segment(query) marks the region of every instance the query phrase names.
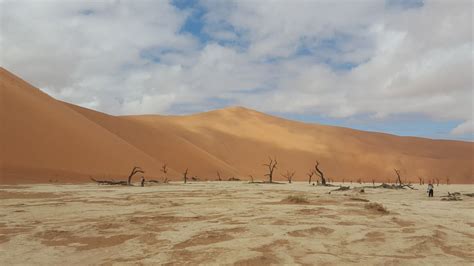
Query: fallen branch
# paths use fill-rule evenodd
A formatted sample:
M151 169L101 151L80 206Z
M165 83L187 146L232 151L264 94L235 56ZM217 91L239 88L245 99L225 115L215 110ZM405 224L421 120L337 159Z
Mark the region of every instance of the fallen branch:
M97 180L93 178L90 179L100 185L128 185L127 181L122 181L106 180Z
M461 194L462 193L458 192L451 193L449 191L447 196L442 196L442 199L440 200L447 201L462 201Z
M340 186L339 188L332 190L331 191L331 192L336 191L346 191L350 189L350 186Z
M410 184L401 184L403 185L389 184L384 183L378 186L365 186L362 188L376 188L393 189L404 189L408 187L409 188L413 190L418 190L415 188Z

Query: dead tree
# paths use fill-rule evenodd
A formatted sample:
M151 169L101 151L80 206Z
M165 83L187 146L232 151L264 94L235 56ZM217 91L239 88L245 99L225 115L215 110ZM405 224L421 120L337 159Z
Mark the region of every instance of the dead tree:
M274 159L273 160L270 156L269 159L269 163L267 164L263 164L263 165L268 167L268 173L264 175L269 177L269 182L272 183L273 181L273 175L274 171L277 167L277 162L276 158Z
M400 173L400 170L396 169L394 169L395 172L397 176L397 181L395 183L399 182L398 183L399 185L401 188L402 184Z
M326 179L324 177L324 173L319 169L319 165L320 165L318 161L316 161L316 163L314 167L315 173L316 174L321 178L321 184L324 186L326 186Z
M185 184L187 183L187 179L188 169L188 167L183 174L184 185Z
M163 183L166 183L167 181L167 174L168 170L167 168L167 164L163 164L161 170L160 170L163 174L164 175L163 180L164 180Z
M219 172L220 171L217 171L218 181L222 181L221 176Z
M130 185L131 185L131 180L134 175L138 173L146 173L139 167L135 166L132 170L127 180L127 184Z
M292 172L288 171L284 174L281 175L286 178L291 185L292 182L292 178L294 177L295 173L296 172Z
M254 183L254 179L253 175L249 175L250 180L251 178L251 183Z
M314 176L314 170L313 172L311 168L310 170L311 171L307 173L307 175L309 179L308 180L309 184L311 184L312 178L313 174Z

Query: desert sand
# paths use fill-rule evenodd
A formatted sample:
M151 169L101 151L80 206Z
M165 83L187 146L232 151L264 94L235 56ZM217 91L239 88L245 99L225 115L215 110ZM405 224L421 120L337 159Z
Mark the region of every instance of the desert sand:
M132 186L100 186L93 184L53 184L0 186L0 259L3 265L22 264L30 265L143 264L225 264L248 265L290 264L347 265L472 265L474 261L474 217L473 198L462 196L463 201L441 201L440 196L456 191L464 193L474 193L474 185L435 185L435 197L427 198L425 186L414 185L420 190L395 190L366 188L364 194L356 190L327 193L334 188L312 186L304 182L289 184L251 184L244 182L193 182L188 184L172 183L144 187ZM388 212L366 207L369 203L381 203ZM289 200L289 196L300 200Z
M113 116L56 100L5 69L0 68L0 184L67 182L83 183L89 182L90 178L124 180L135 165L144 168L146 178L162 180L161 166L166 163L169 170L167 178L181 181L183 172L188 168L190 177L194 176L202 180L216 180L218 170L223 179L235 177L247 181L250 175L258 178L263 176L266 170L262 165L271 156L278 160L278 169L274 179L284 180L280 175L287 171L296 171L295 180L306 180L306 174L318 159L326 175L336 181L361 180L383 182L393 182L395 178L393 168L401 169L403 181L418 182L418 176L428 181L438 177L444 183L448 177L451 183L474 183L474 142L429 139L397 136L338 127L304 123L287 120L242 107L232 107L198 114L181 116L146 115L132 116Z

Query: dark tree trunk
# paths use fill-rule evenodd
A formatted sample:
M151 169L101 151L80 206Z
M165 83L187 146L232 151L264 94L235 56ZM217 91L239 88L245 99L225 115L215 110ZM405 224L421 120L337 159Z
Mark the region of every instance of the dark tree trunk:
M184 184L188 183L187 182L187 178L188 170L187 168L183 174Z
M264 175L269 177L269 182L272 183L273 181L273 176L274 170L275 170L277 165L277 161L275 157L275 159L272 159L273 158L269 157L269 162L270 163L266 164L263 165L268 167L268 173Z
M320 162L316 161L315 168L316 173L321 179L322 186L323 184L325 187L326 183L326 179L324 178L324 174L319 168L319 163Z

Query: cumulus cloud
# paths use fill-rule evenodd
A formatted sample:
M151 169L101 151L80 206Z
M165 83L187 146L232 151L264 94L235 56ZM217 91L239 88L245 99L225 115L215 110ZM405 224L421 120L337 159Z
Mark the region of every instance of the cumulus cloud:
M468 0L444 1L438 0L406 2L369 0L359 1L281 1L228 1L202 0L190 7L178 8L173 1L98 1L82 3L78 1L1 1L0 63L52 95L66 101L114 114L171 113L203 110L230 104L243 105L269 112L313 114L342 118L363 115L380 119L395 115L423 115L432 119L463 121L451 133L461 135L469 134L472 125L473 95L472 2ZM189 21L198 22L200 29L194 31L184 30Z
M474 122L473 120L469 120L459 125L452 130L452 134L457 135L463 135L470 134L471 136L474 135Z

